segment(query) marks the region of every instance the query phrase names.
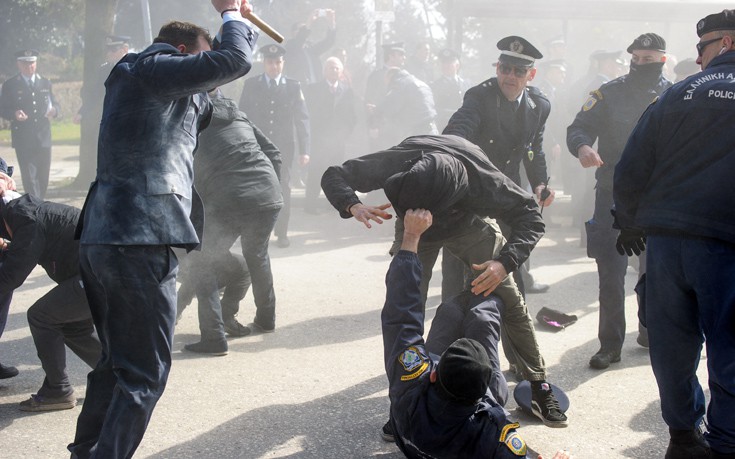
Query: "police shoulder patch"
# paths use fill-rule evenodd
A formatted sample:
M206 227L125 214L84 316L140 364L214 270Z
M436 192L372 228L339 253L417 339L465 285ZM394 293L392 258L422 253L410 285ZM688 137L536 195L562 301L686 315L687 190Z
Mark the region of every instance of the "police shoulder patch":
M409 372L414 370L422 365L426 360L426 355L415 346L411 346L399 355L399 360L404 369Z
M509 450L516 456L525 457L527 453L527 446L524 440L520 436L517 432L513 431L506 438L504 443Z
M591 109L596 105L598 101L602 100L603 98L602 94L597 90L591 92L588 98L584 104L582 108L583 111L587 111Z

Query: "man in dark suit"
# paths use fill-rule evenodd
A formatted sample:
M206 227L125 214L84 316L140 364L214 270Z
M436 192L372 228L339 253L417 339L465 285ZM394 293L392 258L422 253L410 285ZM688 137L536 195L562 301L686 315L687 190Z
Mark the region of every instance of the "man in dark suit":
M97 177L90 190L80 220L80 267L86 293L102 346L102 358L89 376L85 402L78 421L75 439L69 448L74 458L127 458L132 456L143 436L154 407L164 390L170 368L176 307L176 278L178 263L171 247L194 249L199 245L203 225L201 200L193 188L192 164L197 135L210 119L211 107L206 91L242 76L251 68L251 54L257 35L240 15L252 11L247 0L211 0L224 22L218 35L219 49L211 51L211 39L205 29L189 23L172 22L163 26L153 44L140 53L130 53L114 66L107 81L99 143Z
M38 50L24 50L16 53L18 74L5 82L2 86L0 97L0 116L11 121L12 145L15 149L21 172L23 189L27 192L43 199L48 186L51 158L51 135L50 118L57 118L59 111L59 106L53 95L51 82L36 73Z
M312 148L313 154L309 164L309 170L306 187L305 207L306 213L318 213L317 206L320 189L320 181L323 174L330 165L340 163L344 160L345 146L348 138L352 132L357 120L356 109L356 98L352 89L343 81L342 76L344 68L342 62L336 57L331 57L326 60L324 67L324 77L321 81L308 85L305 89L306 99L310 117Z
M461 66L458 53L450 49L444 49L439 52L438 57L442 75L431 83L437 115L436 122L437 128L444 129L451 116L462 104L464 94L470 87L470 83L459 75L459 71Z
M497 75L468 90L465 95L463 105L451 118L443 133L456 135L471 141L480 147L495 166L517 184L521 185L520 168L522 162L532 189L539 200L541 208L550 205L554 198L554 192L546 187L547 175L546 159L542 147L545 124L550 112L550 102L537 88L528 86L536 75L535 60L544 57L531 43L521 37L510 36L500 40L496 46L501 51L496 68ZM521 292L526 292L518 270L515 277ZM546 291L547 285L531 286L528 291ZM541 199L541 193L545 190L551 194L545 199Z
M282 164L280 178L284 203L274 230L277 246L284 248L291 245L287 234L291 205L291 188L290 181L292 173L291 169L297 145L300 156L299 162L303 166L309 163L310 141L310 128L308 111L299 81L285 77L283 73L285 49L281 46L274 44L266 46L263 50L265 72L245 81L239 107L257 127L261 129L280 151L282 156ZM297 144L293 143L296 136Z

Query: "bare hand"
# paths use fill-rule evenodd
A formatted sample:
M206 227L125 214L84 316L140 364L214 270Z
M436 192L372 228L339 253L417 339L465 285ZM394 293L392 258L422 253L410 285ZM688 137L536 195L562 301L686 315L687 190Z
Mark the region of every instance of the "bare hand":
M57 112L56 108L52 107L48 109L45 115L45 117L51 119L51 118L55 118L57 116Z
M587 145L584 145L578 148L578 158L581 164L584 168L595 167L599 167L604 164L599 155L593 148Z
M472 281L472 293L476 295L482 294L486 296L493 292L502 281L506 278L508 274L504 266L499 262L492 259L481 264L472 264L472 269L478 271L484 271Z
M241 10L241 0L211 0L211 2L217 12L221 13L226 10L230 9Z
M23 110L17 110L15 113L15 117L17 121L25 121L29 118L28 117Z
M16 184L13 178L1 172L0 173L0 196L4 195L5 191L10 190L16 190Z
M404 225L404 235L408 234L420 236L433 224L433 218L431 212L425 209L408 209L403 219Z
M546 185L538 185L534 191L536 196L539 201L539 207L548 207L554 201L555 195L555 191L549 187L546 187L546 191L550 193L546 199L542 201L541 197L541 193L542 193Z
M388 203L378 206L367 206L361 203L359 203L350 207L349 212L354 216L356 220L363 223L368 228L373 228L369 222L372 220L379 224L383 224L383 220L388 220L392 218L392 215L386 212L385 209L390 208L392 204Z
M299 159L299 162L301 166L304 166L308 164L310 160L310 156L308 155L301 155Z
M248 0L242 0L240 8L240 12L243 17L247 17L249 14L253 12L253 9L251 4L250 4Z

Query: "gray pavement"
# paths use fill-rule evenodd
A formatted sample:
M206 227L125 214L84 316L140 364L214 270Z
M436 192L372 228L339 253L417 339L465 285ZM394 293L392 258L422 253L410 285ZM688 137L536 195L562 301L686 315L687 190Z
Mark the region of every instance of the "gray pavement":
M278 306L277 333L231 339L229 356L207 358L181 351L184 344L199 340L195 303L187 309L176 331L173 367L165 394L157 406L136 458L402 458L396 446L384 443L377 433L387 418L387 384L381 359L380 312L384 298L384 276L390 260L387 254L393 235L391 223L368 230L352 220L343 220L326 208L320 216L307 215L296 207L292 216L292 245L289 249L271 248ZM506 406L521 425L520 433L534 450L548 457L558 448L572 449L576 458L662 458L668 441L667 430L660 417L658 395L647 352L635 343L637 327L635 298L631 290L637 275L631 268L626 279L628 332L621 362L602 372L589 369L587 361L597 350L597 277L595 265L579 246L579 235L563 212L568 205L563 196L544 214L550 221L547 234L533 253L533 272L539 281L553 284L548 294L528 296L532 316L544 306L579 315L579 321L561 333L538 330L538 338L550 372L550 381L565 389L571 400L569 428L553 429L517 410L514 400ZM27 326L25 310L52 285L41 269L37 269L15 295L7 328L0 342L0 361L19 367L20 376L0 382L0 457L51 458L68 456L65 447L72 440L79 409L33 415L19 411L17 406L40 386L43 376ZM76 147L55 147L49 199L80 206L84 196L60 189L77 174ZM83 400L87 367L69 351L69 370L81 406ZM427 327L439 302L440 272L436 272L429 295ZM255 311L250 293L241 305L240 321L249 323ZM16 165L12 150L0 146L0 156ZM706 385L706 361L701 362L699 378ZM301 202L303 190L296 190L295 206Z

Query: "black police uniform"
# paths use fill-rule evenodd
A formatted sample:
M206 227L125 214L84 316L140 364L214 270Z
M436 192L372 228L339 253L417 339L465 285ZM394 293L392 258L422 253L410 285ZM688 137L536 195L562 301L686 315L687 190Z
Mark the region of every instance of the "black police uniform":
M439 383L431 383L430 375L440 362L439 358L426 350L423 335L424 316L422 295L419 286L422 275L422 266L416 253L401 250L394 257L386 277L387 295L381 317L383 334L385 367L389 381L389 395L391 403L391 422L398 446L408 458L513 458L526 457L527 446L515 429L520 425L508 421L506 411L494 401L489 391L475 404L461 404L448 399L437 387Z
M276 146L280 151L283 159L280 175L284 204L275 227L275 235L280 238L286 237L290 215L291 195L290 179L296 144L301 155L308 155L310 151L310 127L308 111L299 81L280 75L276 87L269 87L269 77L264 73L245 80L239 107L248 117Z
M24 191L43 199L48 186L51 160L51 130L50 121L45 115L51 106L58 114L59 106L53 95L51 82L38 74L34 74L34 82L31 86L20 73L5 82L2 86L2 91L0 95L0 116L11 121L11 133L12 145L16 152L21 174ZM16 121L15 114L17 110L22 110L29 118L24 121Z
M595 210L592 219L586 223L588 256L595 259L598 265L600 318L598 336L604 352L619 353L624 340L626 327L624 305L625 299L624 282L628 259L618 254L614 246L618 231L612 228L613 218L610 213L613 203L612 187L614 171L630 134L646 107L672 84L659 73L654 79L649 75L643 75L632 66L630 73L609 82L592 92L573 122L567 129L567 145L573 155L578 157L578 149L584 145L592 146L598 140L598 153L604 164L596 170Z

